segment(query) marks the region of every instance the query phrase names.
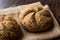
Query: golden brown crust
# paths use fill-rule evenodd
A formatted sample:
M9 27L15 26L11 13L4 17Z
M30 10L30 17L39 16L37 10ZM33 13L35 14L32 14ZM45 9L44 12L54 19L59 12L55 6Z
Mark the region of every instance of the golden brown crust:
M5 15L1 16L0 14L0 40L16 40L21 34L20 35L21 30L19 25L18 24L15 19L9 16L3 16Z
M35 4L32 4L30 5L23 10L22 10L20 15L19 16L21 23L24 17L25 16L31 12L36 12L42 9L39 5Z
M19 16L20 23L22 24L23 28L29 31L33 32L44 31L48 29L50 27L52 27L50 26L54 23L52 22L53 20L51 16L49 11L48 10L38 6L39 5L32 4L34 5L29 5L28 7L21 11L20 15Z

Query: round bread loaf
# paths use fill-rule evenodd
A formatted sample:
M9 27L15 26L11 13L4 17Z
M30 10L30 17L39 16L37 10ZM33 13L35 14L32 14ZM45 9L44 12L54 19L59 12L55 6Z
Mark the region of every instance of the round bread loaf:
M23 10L21 12L19 16L19 19L22 26L25 30L32 32L39 32L48 30L51 26L52 28L53 22L53 20L51 16L49 11L48 10L43 8L36 4L33 4L29 6Z
M21 31L20 27L15 19L9 16L4 15L0 15L0 40L16 40L20 37L21 33L20 35Z

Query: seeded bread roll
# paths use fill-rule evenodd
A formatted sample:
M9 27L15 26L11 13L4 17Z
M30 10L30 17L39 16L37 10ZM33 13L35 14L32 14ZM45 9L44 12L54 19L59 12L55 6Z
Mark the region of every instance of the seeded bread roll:
M17 40L21 35L21 33L20 35L21 31L20 27L15 19L9 16L3 16L5 15L1 16L0 14L0 40Z
M43 8L36 4L33 4L29 6L23 10L21 12L19 16L19 19L22 26L25 30L32 32L39 32L48 30L51 26L52 28L53 22L53 20L51 16L49 11L48 10Z

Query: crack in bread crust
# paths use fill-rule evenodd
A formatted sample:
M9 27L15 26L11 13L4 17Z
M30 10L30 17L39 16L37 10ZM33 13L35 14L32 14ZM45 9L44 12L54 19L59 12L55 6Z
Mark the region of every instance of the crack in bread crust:
M52 26L53 24L53 20L51 16L49 11L41 7L40 8L37 4L33 4L28 6L26 6L28 7L21 11L21 12L19 16L20 23L21 23L23 28L26 30L30 31L31 32L37 32L44 31L50 28L50 27L54 27Z

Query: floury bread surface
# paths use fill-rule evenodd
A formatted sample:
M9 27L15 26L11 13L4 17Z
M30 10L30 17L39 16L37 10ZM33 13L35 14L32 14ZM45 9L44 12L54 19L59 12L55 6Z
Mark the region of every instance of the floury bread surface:
M4 15L0 15L0 40L16 40L22 35L21 32L21 31L20 27L15 19L9 16Z
M45 8L43 8L36 4L32 4L26 7L26 8L22 10L19 16L19 19L22 26L25 30L32 32L36 32L45 31L49 29L51 27L53 27L53 20L51 16L49 11Z
M44 33L37 33L37 34L36 33L32 33L25 31L24 29L22 29L23 34L25 35L23 37L22 40L44 40L45 39L46 40L47 39L53 38L56 37L60 35L60 30L59 30L60 28L59 28L59 25L56 19L55 19L55 17L53 16L53 13L51 12L51 10L48 11L49 11L53 19L53 22L54 22L54 27L53 30L47 32L44 32ZM0 15L3 15L6 14L7 15L7 14L17 19L18 18L18 16L15 16L18 15L18 13L24 9L26 7L32 4L24 5L23 6L11 7L11 8L7 8L7 9L0 10L0 12L1 14ZM40 6L44 7L44 6L42 6L42 4L40 2L38 2L34 4L40 5ZM16 15L15 14L16 13ZM47 6L48 6L48 5ZM46 7L46 6L45 6ZM18 12L18 13L17 13ZM17 17L17 18L16 17ZM18 21L19 22L19 21ZM19 40L20 40L20 39Z

